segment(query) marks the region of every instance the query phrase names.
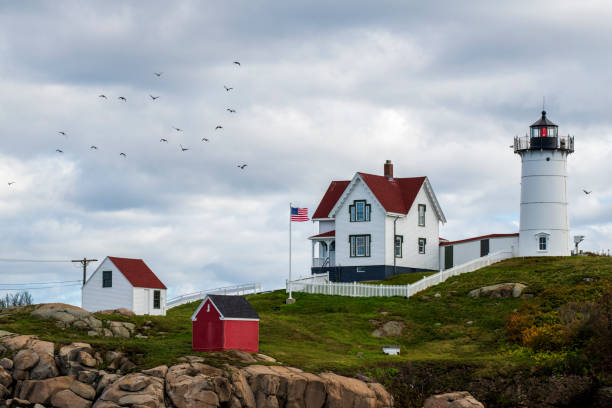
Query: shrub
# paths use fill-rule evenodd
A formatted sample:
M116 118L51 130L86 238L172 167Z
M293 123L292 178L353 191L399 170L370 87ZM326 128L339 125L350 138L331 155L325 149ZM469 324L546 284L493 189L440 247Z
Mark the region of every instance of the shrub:
M33 298L29 292L24 291L22 292L18 292L12 295L6 294L4 298L0 298L0 308L15 306L25 306L33 304Z

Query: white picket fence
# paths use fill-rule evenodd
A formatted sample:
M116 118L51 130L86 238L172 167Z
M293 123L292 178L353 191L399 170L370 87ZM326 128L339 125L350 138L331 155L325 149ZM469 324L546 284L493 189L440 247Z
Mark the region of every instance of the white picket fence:
M210 289L202 291L186 294L169 299L166 303L168 309L187 303L204 298L208 294L238 295L257 293L261 292L263 286L259 283L247 283L249 284L244 284Z
M348 283L341 283L329 282L329 273L319 274L286 282L286 292L291 288L293 292L302 292L314 294L336 295L356 297L395 296L402 296L409 297L432 286L442 283L450 277L473 271L500 261L506 259L513 257L513 253L510 249L506 251L499 251L440 272L424 277L420 280L414 283L406 285L381 285L361 284L356 282Z

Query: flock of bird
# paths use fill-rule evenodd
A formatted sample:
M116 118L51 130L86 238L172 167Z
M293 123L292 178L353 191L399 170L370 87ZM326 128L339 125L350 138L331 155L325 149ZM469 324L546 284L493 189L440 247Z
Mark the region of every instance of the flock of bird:
M179 143L180 152L185 152L191 150ZM247 167L247 163L237 164L237 168L243 170ZM160 98L160 95L156 96L149 93L149 96L153 102ZM68 137L68 133L63 130L56 132L64 137ZM236 110L232 108L226 108L226 111L231 114L235 114ZM127 98L123 96L118 96L117 99L123 102L127 102ZM164 72L154 72L155 77L161 78ZM231 92L234 88L223 85L226 92ZM109 98L104 94L100 94L97 98L108 100ZM223 125L217 125L214 131L223 130ZM173 126L172 128L177 132L183 132L183 129ZM159 142L164 143L168 143L168 139L162 137ZM98 150L97 145L91 145L89 150ZM64 153L63 149L58 148L54 151L60 154ZM209 142L210 138L202 137L201 142ZM127 158L127 154L124 152L120 152L119 156ZM240 67L241 63L238 61L233 61L233 64ZM9 181L8 184L9 187L17 183L14 181Z

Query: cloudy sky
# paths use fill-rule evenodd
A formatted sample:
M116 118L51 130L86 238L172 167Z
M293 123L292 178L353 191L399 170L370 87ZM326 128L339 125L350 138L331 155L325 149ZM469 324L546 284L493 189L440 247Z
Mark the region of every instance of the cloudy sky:
M169 297L198 289L255 281L270 289L282 287L288 266L288 202L314 210L331 180L350 179L356 171L382 174L383 160L392 159L397 177L428 176L448 219L440 234L447 239L518 231L520 179L520 160L509 147L515 135L522 135L539 116L544 95L549 118L559 125L559 132L576 136L576 153L568 158L568 191L571 234L585 234L584 250L612 249L611 120L612 7L605 1L467 1L315 1L209 1L164 1L0 1L0 259L67 260L85 257L103 259L106 255L143 258L169 287ZM0 262L0 284L8 285L79 280L79 265L63 262ZM309 274L311 223L294 223L294 273ZM36 301L59 301L80 304L79 286L31 290Z

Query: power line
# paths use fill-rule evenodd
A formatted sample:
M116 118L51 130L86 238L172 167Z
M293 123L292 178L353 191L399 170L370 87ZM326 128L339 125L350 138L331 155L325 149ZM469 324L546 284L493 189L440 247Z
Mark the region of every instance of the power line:
M80 280L71 280L69 281L62 281L42 282L21 283L8 283L0 284L0 286L9 286L28 285L43 285L54 284L69 283L73 283L80 282Z
M43 286L39 287L13 288L0 288L0 291L16 291L31 290L46 289L62 287L66 287L81 286L80 280L79 283L73 284L63 285Z
M4 258L0 258L0 262L63 262L72 262L69 260L44 260L24 259L14 259Z

